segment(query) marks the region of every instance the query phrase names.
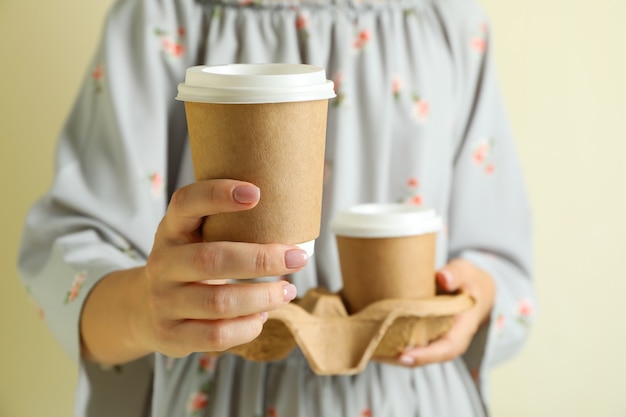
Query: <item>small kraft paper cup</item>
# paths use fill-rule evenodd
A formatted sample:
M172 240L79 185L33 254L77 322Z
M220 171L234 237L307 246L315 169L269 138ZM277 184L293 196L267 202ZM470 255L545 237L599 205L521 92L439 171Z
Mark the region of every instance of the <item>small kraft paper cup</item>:
M331 223L338 247L343 283L341 294L348 310L352 315L372 303L386 299L424 299L434 297L436 293L435 268L436 237L442 226L442 221L434 210L421 208L404 204L366 204L354 206L338 213Z
M177 100L184 101L195 175L197 180L216 179L234 179L253 183L261 189L261 199L257 206L247 211L210 215L203 224L203 236L206 241L235 241L259 243L281 243L299 245L312 255L315 240L320 232L323 176L328 100L335 96L332 82L326 79L325 70L321 67L299 64L233 64L213 66L195 66L187 69L185 81L178 86Z

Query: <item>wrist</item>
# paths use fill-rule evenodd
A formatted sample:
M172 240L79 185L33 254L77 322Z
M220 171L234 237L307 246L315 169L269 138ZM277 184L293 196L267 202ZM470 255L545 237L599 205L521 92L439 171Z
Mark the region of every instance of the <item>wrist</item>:
M88 360L105 365L118 365L134 360L151 353L149 346L142 327L146 322L145 303L143 299L143 290L145 279L144 267L117 271L103 277L100 281L92 290L84 305L81 317L80 329L81 337L81 355Z
M139 267L128 271L127 284L128 289L126 301L128 304L124 309L127 313L127 320L125 321L127 328L123 335L127 336L122 340L126 351L131 352L135 352L139 356L144 356L155 351L150 342L151 338L148 331L151 328L149 315L147 307L148 306L146 282L147 283L145 267Z

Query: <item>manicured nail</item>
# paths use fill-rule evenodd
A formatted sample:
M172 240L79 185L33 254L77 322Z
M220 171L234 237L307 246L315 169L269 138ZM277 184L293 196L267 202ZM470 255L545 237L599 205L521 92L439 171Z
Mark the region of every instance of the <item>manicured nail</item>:
M285 302L288 302L296 298L297 294L297 288L293 284L285 282L283 287L283 291L284 297Z
M308 256L306 251L299 249L293 249L285 252L285 264L287 268L292 269L300 268L306 265L308 260Z
M444 279L445 283L448 288L452 287L453 283L453 278L451 272L445 269L441 269L440 272Z
M250 185L242 185L237 187L233 191L233 197L236 202L243 204L249 204L258 202L260 198L260 188Z
M265 323L266 322L268 318L268 313L266 312L262 312L264 313L260 313L261 319L262 319L262 323Z
M413 365L415 364L415 360L412 356L408 355L401 355L398 357L398 361L402 364L409 366Z

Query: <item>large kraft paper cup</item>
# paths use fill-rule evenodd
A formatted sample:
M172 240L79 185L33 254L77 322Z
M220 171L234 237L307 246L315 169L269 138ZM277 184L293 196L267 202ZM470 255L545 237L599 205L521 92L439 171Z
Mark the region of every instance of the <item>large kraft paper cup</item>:
M436 236L442 225L441 218L437 216L434 210L420 208L404 204L365 204L353 207L336 215L332 222L332 228L335 234L339 253L343 283L341 294L350 313L356 313L371 303L385 299L424 299L434 297L436 293L435 268Z
M203 224L203 238L208 241L230 241L295 244L312 253L314 240L319 236L320 228L324 161L328 100L335 96L332 81L327 80L324 69L319 67L299 64L235 64L215 66L198 66L187 69L185 82L178 85L177 99L185 102L185 107L196 180L215 179L235 179L250 182L260 187L261 199L257 206L248 211L210 215Z

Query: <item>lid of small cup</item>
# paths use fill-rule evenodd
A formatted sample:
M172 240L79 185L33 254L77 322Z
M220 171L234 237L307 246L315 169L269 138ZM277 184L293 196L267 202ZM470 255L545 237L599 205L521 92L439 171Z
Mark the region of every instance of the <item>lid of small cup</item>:
M433 209L427 209L399 203L397 204L392 203L388 204L369 204L357 205L338 213L331 222L331 228L336 235L354 237L371 237L369 238L412 236L437 232L442 228L442 220Z
M182 101L209 103L238 104L252 104L307 101L327 99L335 97L333 82L326 79L325 70L321 67L303 64L234 64L210 66L195 66L187 69L184 83L178 84L178 94L176 99Z

